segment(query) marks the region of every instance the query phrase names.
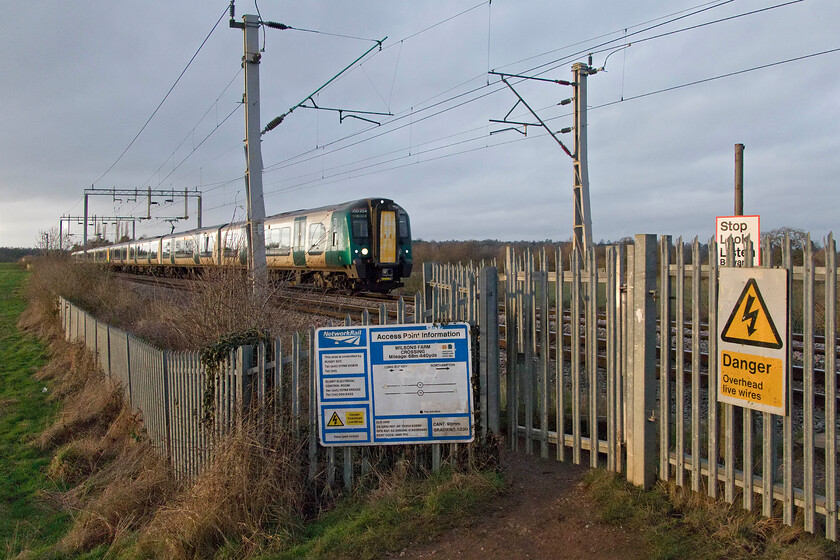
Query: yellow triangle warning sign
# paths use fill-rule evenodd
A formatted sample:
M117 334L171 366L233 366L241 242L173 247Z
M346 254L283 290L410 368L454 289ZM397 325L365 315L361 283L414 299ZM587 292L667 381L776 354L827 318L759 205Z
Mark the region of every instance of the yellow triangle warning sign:
M781 350L783 344L756 282L754 278L749 278L721 333L721 340L727 342Z
M337 412L333 412L333 413L330 419L327 424L327 426L334 427L340 427L345 425L337 414Z

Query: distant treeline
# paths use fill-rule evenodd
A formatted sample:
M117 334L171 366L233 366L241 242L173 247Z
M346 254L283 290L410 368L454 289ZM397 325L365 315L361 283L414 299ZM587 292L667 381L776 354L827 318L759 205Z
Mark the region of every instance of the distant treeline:
M429 262L450 263L464 263L472 262L477 264L483 261L490 265L495 258L499 266L503 267L506 247L512 246L517 254L521 254L528 249L532 254L538 255L545 250L549 266L553 267L557 253L557 247L561 249L564 261L567 267L572 248L572 241L554 241L549 239L541 241L517 241L481 240L455 241L426 241L418 239L413 241L412 245L413 259L415 263ZM633 240L626 238L616 242L606 242L602 241L594 245L597 259L602 260L607 244L624 244Z
M35 254L37 250L33 248L20 248L0 247L0 262L14 262L27 255Z
M413 258L415 265L425 262L452 263L484 262L489 265L495 258L500 268L503 268L506 247L513 246L517 254L521 254L526 250L537 256L545 249L549 267L554 268L558 246L561 250L564 268L568 268L571 259L572 241L554 241L549 239L541 241L520 241L478 240L456 241L427 241L417 238L413 243ZM783 243L786 237L790 237L793 263L800 266L803 261L803 250L809 243L814 253L818 265L824 262L820 244L813 239L804 231L789 227L781 227L762 233L762 240L770 243L771 252L771 262L780 263ZM628 236L615 241L601 240L593 244L596 258L600 264L604 262L607 245L623 246L634 242L633 238ZM709 241L701 239L699 256L702 263L708 262ZM689 247L685 252L684 257L687 263L691 263L691 251ZM674 246L679 239L672 237L671 241ZM683 239L683 243L691 243L692 239ZM672 247L672 256L676 249Z

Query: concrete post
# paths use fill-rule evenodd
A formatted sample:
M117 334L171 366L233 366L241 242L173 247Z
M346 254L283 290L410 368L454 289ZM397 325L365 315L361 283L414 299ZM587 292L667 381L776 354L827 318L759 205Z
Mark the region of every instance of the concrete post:
M657 427L656 386L656 308L655 304L657 265L657 242L655 234L637 234L635 238L633 317L633 366L629 373L632 379L632 392L629 396L632 400L633 413L630 428L632 440L628 445L628 481L648 489L654 482L656 463L656 431Z
M498 274L496 267L483 267L479 273L479 305L480 353L479 357L480 377L481 437L485 438L488 432L498 435L500 431L500 382L499 361Z
M577 63L572 66L574 77L574 105L575 125L574 129L575 147L573 156L574 178L573 194L574 200L574 248L582 258L585 258L588 248L592 246L591 222L588 169L587 132L587 76L595 71L587 65L582 63Z
M250 232L249 255L249 270L254 281L265 275L267 266L266 262L264 232L265 210L263 192L263 163L261 151L259 69L260 58L259 41L260 18L255 15L244 15L244 51L243 64L245 69L246 155L247 162L246 179L246 186L248 209L247 216Z

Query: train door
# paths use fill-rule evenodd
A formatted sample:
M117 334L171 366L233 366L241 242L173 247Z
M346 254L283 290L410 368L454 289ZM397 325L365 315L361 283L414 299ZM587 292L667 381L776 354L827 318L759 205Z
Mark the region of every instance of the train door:
M396 213L393 211L381 211L380 216L379 235L380 263L392 263L396 262Z
M295 219L293 233L293 260L295 266L305 266L306 264L305 254L306 248L305 238L306 232L306 217L300 217Z

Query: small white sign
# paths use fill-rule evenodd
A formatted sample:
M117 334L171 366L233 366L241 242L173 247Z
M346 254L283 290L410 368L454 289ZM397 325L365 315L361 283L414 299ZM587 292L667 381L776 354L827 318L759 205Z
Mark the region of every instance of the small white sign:
M716 221L716 239L718 247L718 261L721 266L726 264L726 241L731 235L735 245L735 266L744 267L746 256L746 239L748 235L753 247L753 255L755 267L760 265L760 229L760 216L756 215L748 216L717 216Z

